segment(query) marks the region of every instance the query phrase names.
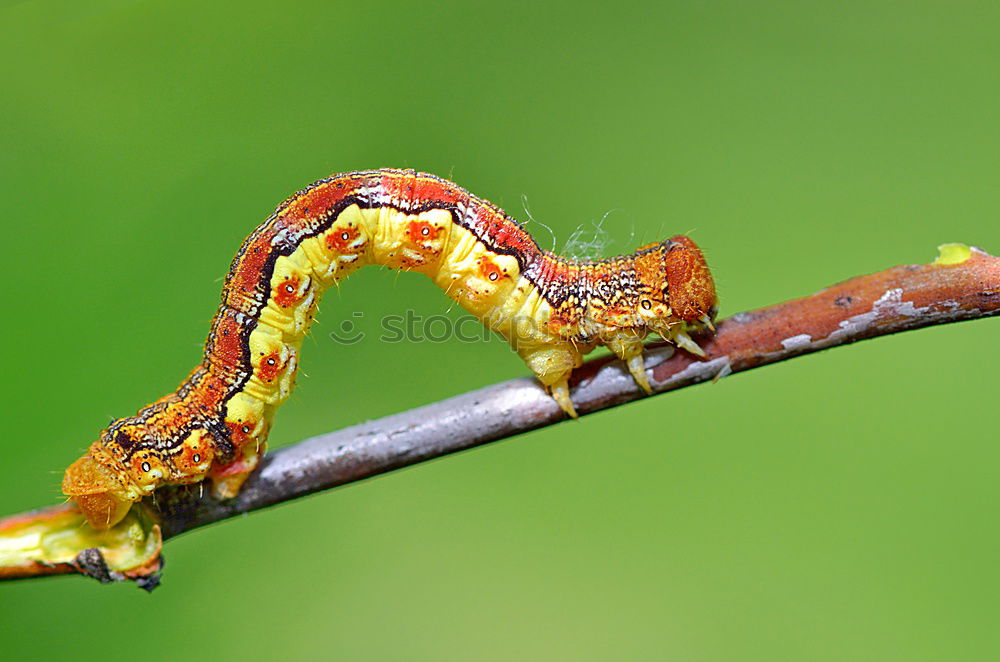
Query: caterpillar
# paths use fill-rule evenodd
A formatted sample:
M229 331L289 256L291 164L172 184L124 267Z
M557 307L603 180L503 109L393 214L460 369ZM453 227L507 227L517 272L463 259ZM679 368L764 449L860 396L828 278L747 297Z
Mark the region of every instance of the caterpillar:
M639 387L651 392L643 361L643 340L652 332L693 353L703 354L688 332L712 325L718 307L714 284L702 252L689 237L679 236L640 248L631 255L588 261L571 259L540 249L525 229L503 211L445 179L411 170L382 169L334 175L314 183L285 200L244 242L230 265L200 363L176 390L130 416L112 421L84 455L66 470L61 488L95 528L106 529L121 520L133 504L163 484L185 484L208 479L217 498L233 498L261 458L276 409L288 398L294 386L302 341L309 330L321 293L367 263L426 274L457 303L507 339L567 415L576 418L567 380L585 354L602 344L624 361Z

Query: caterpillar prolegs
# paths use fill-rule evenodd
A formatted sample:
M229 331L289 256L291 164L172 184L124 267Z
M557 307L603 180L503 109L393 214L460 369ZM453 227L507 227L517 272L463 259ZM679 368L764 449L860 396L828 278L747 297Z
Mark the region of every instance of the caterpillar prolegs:
M121 520L132 504L162 485L210 480L218 497L234 497L261 457L275 411L288 397L294 385L302 341L310 326L321 292L364 265L374 264L426 274L455 301L509 341L568 416L577 416L568 391L568 376L597 345L606 346L625 362L638 385L650 392L642 356L644 338L652 332L698 355L701 351L687 333L693 328L712 324L716 310L715 284L700 249L684 235L640 248L632 255L582 262L541 250L528 233L503 211L446 180L411 170L385 169L347 173L320 180L284 201L244 242L231 264L201 362L175 391L128 417L112 421L85 455L66 469L62 491L76 501L92 526L106 529Z

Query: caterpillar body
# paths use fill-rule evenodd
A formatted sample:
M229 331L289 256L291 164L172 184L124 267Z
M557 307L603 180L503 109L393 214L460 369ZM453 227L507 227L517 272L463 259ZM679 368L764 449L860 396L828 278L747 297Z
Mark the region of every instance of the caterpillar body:
M219 498L232 498L260 459L276 409L287 399L295 383L301 344L309 329L321 292L364 265L371 264L424 273L460 305L509 341L568 416L576 416L566 380L584 355L601 344L624 361L640 387L651 390L643 365L642 341L652 332L696 354L701 351L687 333L693 328L712 325L716 310L715 285L702 253L692 240L682 235L641 248L631 255L581 262L542 250L522 227L500 209L444 179L411 170L383 169L340 174L318 181L287 199L246 239L231 264L201 361L177 389L131 416L113 421L84 455L66 470L62 492L76 501L92 526L106 529L122 519L132 505L163 484L194 483L208 478Z

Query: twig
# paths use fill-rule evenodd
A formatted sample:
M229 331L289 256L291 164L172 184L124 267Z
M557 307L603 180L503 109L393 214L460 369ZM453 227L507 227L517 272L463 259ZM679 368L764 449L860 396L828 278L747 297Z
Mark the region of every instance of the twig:
M653 391L660 393L859 340L927 326L1000 315L1000 258L957 244L943 246L941 256L934 264L901 266L834 285L808 297L733 316L719 323L716 335L699 339L708 357L702 360L662 344L650 346L647 357ZM533 379L525 377L504 382L419 408L315 437L269 454L235 499L220 502L195 487L174 487L158 490L155 503L146 505L160 523L165 539L209 523L566 420L560 409ZM620 362L599 358L576 370L572 398L581 416L645 397Z

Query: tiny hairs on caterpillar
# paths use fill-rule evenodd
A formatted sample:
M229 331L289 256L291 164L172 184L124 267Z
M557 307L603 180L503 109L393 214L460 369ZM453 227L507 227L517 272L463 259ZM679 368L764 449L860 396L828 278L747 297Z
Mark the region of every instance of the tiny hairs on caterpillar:
M624 361L639 387L651 391L642 360L643 340L653 332L695 354L704 355L688 334L693 328L712 327L717 301L713 280L701 250L689 237L679 236L640 248L631 255L582 262L543 251L519 224L500 209L444 179L411 170L383 169L342 174L321 180L290 197L245 240L231 264L200 363L174 392L143 408L136 415L112 421L85 455L67 469L61 486L95 528L108 528L121 520L133 504L163 484L193 483L209 478L216 496L231 499L260 460L276 409L289 397L294 385L302 342L308 331L321 293L366 263L427 274L449 297L507 339L568 416L576 417L567 379L589 351L602 344Z

